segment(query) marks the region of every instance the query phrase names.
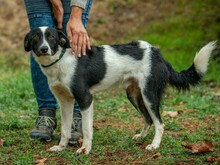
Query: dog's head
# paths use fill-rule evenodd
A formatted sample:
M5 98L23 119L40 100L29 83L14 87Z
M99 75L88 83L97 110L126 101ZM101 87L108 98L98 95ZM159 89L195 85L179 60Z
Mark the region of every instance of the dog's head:
M36 56L55 55L59 48L59 46L63 48L70 48L70 44L66 36L60 31L50 27L40 27L30 31L25 37L24 41L24 45L25 51L30 52L28 51L33 51L33 52Z

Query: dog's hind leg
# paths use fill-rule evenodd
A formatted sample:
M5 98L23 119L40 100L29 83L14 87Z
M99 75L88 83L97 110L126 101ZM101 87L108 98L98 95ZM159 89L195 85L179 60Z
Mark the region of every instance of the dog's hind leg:
M141 137L145 137L147 134L153 122L146 108L142 97L140 88L139 88L137 83L136 80L132 79L130 79L129 82L129 84L126 89L127 96L129 100L132 104L143 117L144 119L144 126L141 132L142 133L136 134L133 138L133 139L137 139Z
M144 103L147 108L148 112L151 117L152 120L155 127L155 134L152 143L147 146L146 148L147 150L151 150L155 149L159 147L161 142L164 130L164 124L162 122L159 111L159 102L160 98L159 100L156 92L155 96L154 94L150 96L145 94L142 95L144 102Z
M71 129L73 114L73 97L72 97L68 94L69 93L63 90L59 90L58 88L54 90L53 91L53 92L60 103L61 107L61 139L59 143L59 145L56 145L50 148L49 151L61 151L65 149L67 145L69 140L71 137Z

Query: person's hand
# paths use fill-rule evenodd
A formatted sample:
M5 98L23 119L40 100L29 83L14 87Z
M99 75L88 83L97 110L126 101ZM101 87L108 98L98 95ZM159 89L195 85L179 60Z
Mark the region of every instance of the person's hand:
M76 52L78 57L81 57L81 53L83 55L86 55L86 46L90 51L90 43L88 35L86 30L84 26L83 27L82 18L82 11L83 9L79 7L73 6L72 9L71 13L70 18L67 24L67 32L68 38L71 44L72 51L73 55Z
M63 21L64 11L63 6L61 0L50 0L50 3L51 1L54 16L57 22L58 28L61 29L63 28L63 24L62 26Z

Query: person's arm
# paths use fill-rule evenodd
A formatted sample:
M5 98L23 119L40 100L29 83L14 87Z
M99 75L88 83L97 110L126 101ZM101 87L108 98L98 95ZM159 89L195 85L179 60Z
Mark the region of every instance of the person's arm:
M90 47L90 43L88 35L86 30L82 22L82 13L84 8L85 8L87 1L88 0L71 0L71 13L70 18L67 24L67 32L68 38L71 44L73 53L77 53L78 57L82 56L81 55L81 54L86 55L86 46L88 49L92 49Z
M87 0L71 0L71 4L69 5L74 6L75 6L79 7L83 9L85 9L86 3L87 5Z
M54 16L57 22L58 28L61 29L63 28L63 24L62 26L63 21L63 17L64 13L63 6L61 0L50 0L50 3L51 1Z

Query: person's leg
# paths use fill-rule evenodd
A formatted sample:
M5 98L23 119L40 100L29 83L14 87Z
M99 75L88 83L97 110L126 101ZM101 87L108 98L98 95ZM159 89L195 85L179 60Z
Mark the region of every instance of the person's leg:
M36 122L36 126L41 126L41 123L43 123L43 127L36 127L30 134L32 138L42 138L48 140L51 136L56 126L55 112L57 107L57 102L53 95L50 91L48 85L47 80L36 61L31 56L31 68L32 80L37 101L39 109L39 116ZM39 1L31 0L25 0L25 3L31 29L41 26L48 26L55 27L56 25L53 19L51 7L48 0L37 0ZM74 106L74 110L73 127L72 132L74 143L78 141L79 137L82 136L81 129L82 125L81 124L81 116L79 107L76 102ZM65 14L64 15L64 22L63 20L64 28L64 32L66 32L66 25L69 19L70 13L71 12L70 5L70 0L63 0L63 5ZM82 20L85 28L88 20L88 17L92 2L92 0L89 0L85 9L83 13ZM49 127L51 131L45 130L42 131L42 128L44 128L45 124L47 129ZM50 117L49 119L46 117ZM46 138L45 136L46 133Z
M51 92L48 85L46 76L43 74L38 64L31 55L30 62L30 63L32 82L38 106L38 110L39 116L38 116L35 124L35 128L30 132L30 137L33 138L40 138L46 140L51 140L51 137L55 128L56 128L56 120L55 116L56 110L58 106L55 98ZM45 0L37 0L39 1L31 0L25 0L25 4L29 21L30 29L33 29L42 26L49 26L53 27L54 25L54 21L52 17L51 8L49 1Z

